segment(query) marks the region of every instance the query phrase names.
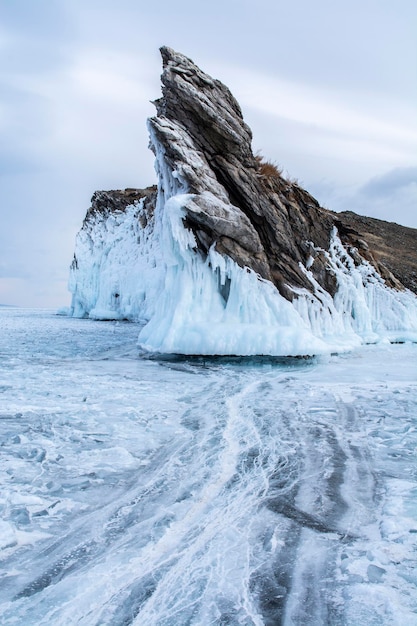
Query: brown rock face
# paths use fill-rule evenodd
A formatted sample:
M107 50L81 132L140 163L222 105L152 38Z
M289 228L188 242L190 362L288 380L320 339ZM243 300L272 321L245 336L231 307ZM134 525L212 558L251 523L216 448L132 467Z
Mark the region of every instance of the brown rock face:
M247 266L274 283L282 294L291 300L293 293L287 286L313 288L299 264L305 265L310 257L315 257L310 271L321 286L333 295L336 288L335 278L328 268L325 255L316 249L328 250L332 227L337 227L344 243L357 249L356 255L372 262L391 287L416 289L417 232L403 227L360 218L352 213L336 214L322 208L312 196L295 184L288 181L253 155L251 147L252 134L243 119L239 105L226 86L202 72L191 60L165 46L161 50L163 62L163 97L156 102L157 116L149 121L155 149L162 149L167 166L177 173L184 191L194 195L186 207L185 226L193 230L200 254L205 254L213 243L218 252L229 256L241 266Z
M88 220L94 214L100 214L111 213L116 211L123 212L127 206L134 204L143 198L146 198L146 204L152 207L152 212L156 201L156 186L152 186L144 189L130 188L122 190L96 191L91 198L91 207L88 209L85 220Z
M275 284L283 295L292 298L292 293L286 285L311 288L310 283L299 267L300 262L305 264L310 253L309 241L327 250L333 221L329 215L321 212L318 203L307 193L278 176L268 178L261 173L259 160L251 152L251 131L245 123L239 106L227 87L203 73L190 59L167 48L161 48L164 70L162 75L163 97L156 102L158 117L150 119L150 126L156 141L163 147L165 158L171 168L182 173L184 186L194 196L193 206L186 207L187 216L186 224L194 233L203 255L214 242L217 252L228 255L241 266L247 266ZM318 262L314 269L317 279L327 288L335 287ZM212 198L221 198L222 206L215 202ZM206 191L210 192L210 202L206 196Z
M389 286L400 288L405 287L417 294L417 229L408 228L394 223L358 215L352 212L343 212L334 216L342 241L346 244L356 247L362 257L370 262L378 271Z

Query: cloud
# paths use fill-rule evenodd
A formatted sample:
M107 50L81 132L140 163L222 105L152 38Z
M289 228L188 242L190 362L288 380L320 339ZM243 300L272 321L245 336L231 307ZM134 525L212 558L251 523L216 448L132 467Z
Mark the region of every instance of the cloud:
M335 175L338 167L340 181L345 183L362 182L384 170L407 165L417 158L417 130L415 122L414 108L394 99L389 100L390 106L381 106L379 95L375 94L373 98L368 95L363 101L361 92L352 93L344 100L338 88L331 89L286 79L276 75L269 75L226 64L222 71L225 83L229 85L241 104L245 118L249 121L253 131L255 144L265 151L264 143L268 144L268 156L286 166L285 157L288 150L297 150L300 159L310 156L310 168L317 169L320 158L323 163L322 171L330 167L329 175ZM293 172L297 176L304 178L304 172Z
M360 187L339 185L328 181L323 181L313 184L309 189L315 195L321 204L334 211L343 211L347 210L371 217L388 221L393 221L412 228L417 228L417 168L410 166L391 170L377 177L373 177Z
M263 75L258 72L249 72L241 68L232 68L234 80L238 79L241 84L241 99L245 105L264 113L284 118L291 121L312 125L327 132L334 132L351 136L383 138L403 141L407 143L417 140L417 132L410 131L404 120L385 120L374 107L372 113L357 110L347 102L341 102L339 92L331 89L315 88L307 84L288 80L270 75Z
M371 178L367 183L360 188L355 196L354 201L360 209L360 213L388 221L393 221L410 227L417 228L417 167L405 167L403 168L396 168L380 176Z
M417 185L417 167L405 167L401 168L396 168L378 177L375 177L368 181L360 190L360 194L373 198L380 198L403 190L408 187L415 188ZM415 206L417 207L417 201Z

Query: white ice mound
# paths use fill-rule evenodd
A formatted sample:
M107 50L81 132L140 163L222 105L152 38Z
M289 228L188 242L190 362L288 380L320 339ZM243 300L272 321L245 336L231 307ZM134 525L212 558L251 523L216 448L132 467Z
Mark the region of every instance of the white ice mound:
M167 262L164 288L157 302L155 314L139 334L139 343L143 349L154 352L186 354L219 355L289 355L321 353L328 350L326 344L312 334L308 326L291 304L281 296L272 284L259 278L253 271L240 267L231 260L220 255L212 249L205 260L195 252L195 242L192 233L183 227L183 205L192 199L188 194L173 196L166 203L164 208L165 224L164 249L170 252Z
M132 204L122 211L94 212L87 216L83 226L77 236L74 259L70 270L69 289L72 294L71 314L75 317L85 317L102 320L127 319L133 321L148 320L154 313L154 304L163 279L163 266L157 261L161 259L158 239L152 236L154 228L154 219L144 215L144 198L136 204Z
M357 268L335 232L328 259L337 277L339 287L334 299L316 283L316 293L298 290L292 303L281 296L273 284L211 249L205 260L197 253L193 234L183 226L184 208L193 198L188 194L177 194L166 201L163 211L163 238L166 263L164 286L155 305L155 313L139 335L139 343L142 349L152 352L184 354L217 355L273 355L277 356L308 355L351 349L364 342L417 340L417 298L409 291L400 292L386 287L382 279L368 263Z
M337 290L333 298L315 281L311 272L303 268L314 288L314 294L301 290L296 290L300 297L294 301L294 306L309 325L313 333L331 344L339 337L355 337L362 343L374 343L382 341L398 342L417 341L417 297L410 291L406 289L400 291L386 286L385 282L370 263L364 260L360 263L354 260L341 242L336 229L334 229L329 251L322 251L328 259L329 268L333 271L337 281Z
M261 278L253 271L216 252L213 245L206 256L200 253L194 235L183 225L186 214L196 212L202 203L219 203L219 210L215 212L232 220L235 209L186 134L171 121L163 120L182 159L168 166L164 149L150 125L151 141L154 149L159 183L153 237L158 240L164 272L163 286L152 308L154 312L139 335L139 346L149 352L208 355L310 355L351 349L364 342L417 340L417 299L410 291L391 290L368 262L357 265L343 246L335 228L329 252L325 252L329 265L337 280L338 288L334 298L319 285L308 268L303 268L315 292L295 288L292 303L284 298L272 283ZM190 195L183 167L186 162L206 181L204 192Z

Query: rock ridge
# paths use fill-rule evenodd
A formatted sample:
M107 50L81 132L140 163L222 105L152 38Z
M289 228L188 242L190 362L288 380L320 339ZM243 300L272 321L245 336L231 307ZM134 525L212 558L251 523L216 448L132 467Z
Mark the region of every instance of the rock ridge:
M259 158L254 155L251 147L252 133L244 121L239 105L226 86L201 71L191 59L167 47L163 47L162 98L156 101L157 115L149 120L150 133L163 148L164 156L172 170L178 172L185 190L195 196L186 208L185 225L193 231L201 254L205 254L213 244L219 253L230 257L242 267L250 267L262 277L273 282L283 296L291 300L294 296L293 287L314 290L314 286L300 267L312 262L310 270L314 278L325 290L334 295L337 282L321 250L328 250L332 231L335 226L343 232L344 243L374 265L391 287L416 289L415 277L410 269L395 262L395 254L381 254L381 249L371 232L362 232L363 224L351 214L337 214L322 208L314 198L297 184L287 180L278 173L267 176L262 175ZM379 237L384 237L384 248L390 249L390 230L379 228ZM416 235L408 230L407 245L416 243ZM409 264L417 263L410 250Z

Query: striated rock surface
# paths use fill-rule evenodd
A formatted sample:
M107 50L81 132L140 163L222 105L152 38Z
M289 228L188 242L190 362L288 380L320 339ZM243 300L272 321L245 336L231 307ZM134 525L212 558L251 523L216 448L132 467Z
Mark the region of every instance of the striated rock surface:
M410 228L394 223L358 215L353 212L343 212L334 215L334 222L343 241L349 246L357 248L362 258L366 259L377 269L388 285L399 288L405 287L417 294L417 229Z
M148 206L155 205L157 186L152 186L145 189L129 188L122 190L96 191L91 198L91 206L88 210L86 216L86 221L90 218L92 214L104 214L118 211L123 212L127 206L135 204L144 198L148 198Z
M251 148L251 131L244 122L240 107L228 89L222 83L207 76L192 61L168 48L162 48L164 68L162 76L163 98L156 102L158 116L150 120L151 133L162 146L168 164L177 174L188 191L196 195L186 207L187 225L195 234L199 249L204 253L215 243L216 251L229 256L241 266L247 266L275 284L284 296L291 298L293 294L287 288L288 284L309 288L310 284L299 267L299 262L305 262L309 254L309 246L305 243L311 239L318 246L328 249L332 219L320 211L318 203L307 193L279 177L275 178L264 176ZM332 282L318 266L317 277L326 285ZM196 156L190 160L190 151Z
M80 234L71 276L73 314L104 318L112 317L149 320L140 335L140 343L148 350L189 353L242 354L299 354L325 351L325 346L354 345L356 340L374 341L387 336L391 341L417 338L417 301L411 292L417 293L417 230L345 212L338 214L320 207L318 202L295 182L287 181L275 167L252 153L251 134L237 102L226 86L201 71L189 58L163 46L162 97L155 102L157 115L148 120L151 150L155 153L159 187L95 193Z
M203 73L191 60L165 46L161 50L164 69L162 76L163 97L156 101L158 116L150 120L151 131L163 147L167 164L176 172L187 190L196 196L186 206L186 226L193 230L200 251L204 253L214 244L219 253L229 256L241 266L247 266L275 284L284 296L291 299L293 294L288 285L312 289L312 285L298 264L306 264L312 252L310 241L316 247L328 250L333 226L337 226L347 245L357 247L361 256L373 263L392 286L416 289L415 271L417 262L417 231L398 226L383 227L378 220L362 220L351 213L335 214L322 208L312 196L296 184L288 181L270 168L263 168L261 160L253 155L251 147L252 134L243 119L239 105L226 86ZM316 253L310 270L319 284L334 295L336 283L323 256ZM409 250L403 263L396 262L398 245ZM414 265L414 270L405 269L408 264ZM381 245L388 252L383 255ZM403 235L393 236L394 231ZM190 159L190 151L196 158Z

